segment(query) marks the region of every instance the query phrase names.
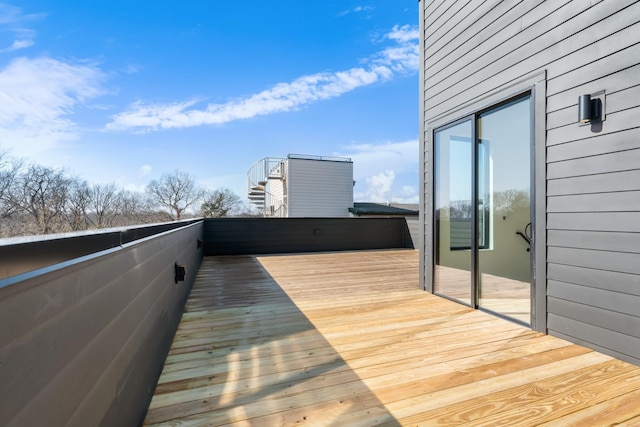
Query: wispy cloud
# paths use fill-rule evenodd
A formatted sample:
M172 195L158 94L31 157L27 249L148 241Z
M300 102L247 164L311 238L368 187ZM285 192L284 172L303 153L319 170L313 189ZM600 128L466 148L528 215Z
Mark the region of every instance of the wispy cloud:
M151 165L144 165L142 166L141 167L139 173L140 176L147 176L151 174L152 170L153 169Z
M365 14L366 17L370 17L370 12L374 11L374 7L370 5L365 5L363 6L357 6L351 9L348 9L338 13L338 17L340 17L355 13Z
M12 60L8 66L0 71L0 141L5 145L13 146L14 153L23 155L53 147L57 142L74 139L77 132L77 126L69 117L81 103L104 93L102 85L105 76L98 68L90 64L68 63L46 57L34 59L22 58Z
M396 26L385 38L394 44L383 49L371 57L364 60L361 66L342 71L318 73L301 77L291 82L279 83L268 89L245 98L233 100L226 103L202 105L202 99L192 99L170 103L151 103L140 101L133 104L125 111L113 116L111 122L106 125L106 130L113 131L132 130L138 132L146 132L164 129L182 128L206 125L215 125L277 113L293 111L313 103L337 97L353 90L379 82L389 80L397 76L416 72L418 68L418 59L417 30L410 26Z
M24 39L26 40L15 40L12 44L12 45L6 48L0 49L0 53L4 53L21 49L29 47L35 44L33 40Z
M0 47L0 53L5 53L22 49L35 45L36 32L30 28L26 27L27 23L43 18L44 14L24 14L21 8L6 4L0 2L0 29L11 34L14 40L9 46L4 47Z
M140 66L134 64L130 64L126 66L123 71L126 74L134 74L139 72L141 68Z
M418 159L419 151L417 138L412 140L398 142L392 141L379 143L361 144L354 144L343 147L343 150L334 155L348 157L354 161L354 176L357 181L378 173L386 169L390 169L399 172L414 171L418 166Z

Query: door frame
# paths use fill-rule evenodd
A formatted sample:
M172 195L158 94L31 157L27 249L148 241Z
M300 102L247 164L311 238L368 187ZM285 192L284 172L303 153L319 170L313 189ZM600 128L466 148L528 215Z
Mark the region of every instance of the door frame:
M421 248L422 252L423 272L420 278L422 288L434 294L434 255L435 245L434 190L434 134L435 130L477 114L509 100L529 92L531 97L532 112L531 141L531 158L532 162L531 173L531 218L532 226L531 257L531 329L547 333L546 274L546 120L546 71L532 73L524 77L425 122L422 136L424 140L421 146L421 164L424 169L424 179L421 179L422 192L425 196L423 202L422 234L424 238ZM477 296L472 294L473 306L477 305ZM473 271L477 270L476 265L472 259Z

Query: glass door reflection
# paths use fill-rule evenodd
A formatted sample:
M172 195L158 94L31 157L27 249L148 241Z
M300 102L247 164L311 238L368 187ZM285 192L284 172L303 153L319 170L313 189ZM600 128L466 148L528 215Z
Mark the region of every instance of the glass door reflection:
M452 126L436 131L434 135L434 162L435 184L434 192L435 214L435 239L434 292L455 299L468 305L472 305L472 213L473 209L472 172L473 168L471 144L474 124L470 118Z
M531 124L531 95L526 95L474 114L454 124L434 130L434 216L435 220L434 271L434 292L476 308L480 308L528 325L531 321L531 221L531 153L532 149Z
M531 263L530 244L523 236L530 239L531 207L531 126L530 97L524 97L479 114L476 123L478 143L478 159L487 158L485 167L478 167L478 228L488 230L487 245L478 251L478 306L529 325L531 318Z

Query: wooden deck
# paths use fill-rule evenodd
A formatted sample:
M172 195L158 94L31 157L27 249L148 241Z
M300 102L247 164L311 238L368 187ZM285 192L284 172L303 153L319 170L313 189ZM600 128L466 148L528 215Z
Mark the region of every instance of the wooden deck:
M318 426L433 425L491 426L500 425L531 426L549 425L566 426L640 425L640 368L466 307L417 289L418 259L416 251L398 250L254 257L250 256L212 257L204 260L146 418L145 425L190 426L246 425L252 426L309 425Z

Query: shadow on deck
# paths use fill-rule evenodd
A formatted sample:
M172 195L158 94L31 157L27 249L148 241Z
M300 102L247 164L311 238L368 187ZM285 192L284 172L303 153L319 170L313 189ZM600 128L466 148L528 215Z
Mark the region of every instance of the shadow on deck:
M384 407L373 394L277 283L254 256L223 256L205 258L193 289L145 420L145 424L169 422L179 416L181 421L189 425L211 426L249 422L255 425L275 425L324 422L330 410L330 417L336 419L365 407ZM388 413L377 419L391 422L394 418Z
M640 423L640 368L556 338L542 334L418 290L418 256L414 250L389 250L286 255L205 257L145 419L145 425L320 425L324 426L419 425L599 425Z

